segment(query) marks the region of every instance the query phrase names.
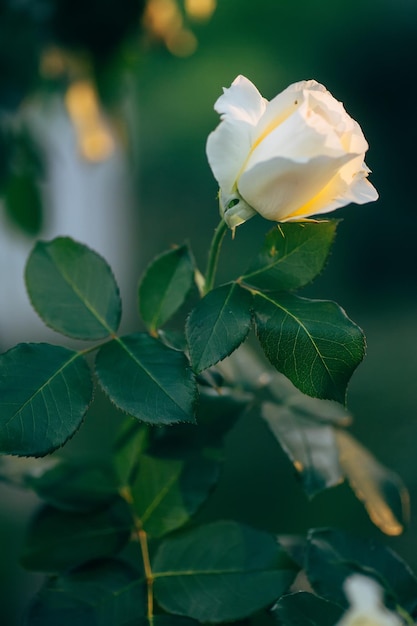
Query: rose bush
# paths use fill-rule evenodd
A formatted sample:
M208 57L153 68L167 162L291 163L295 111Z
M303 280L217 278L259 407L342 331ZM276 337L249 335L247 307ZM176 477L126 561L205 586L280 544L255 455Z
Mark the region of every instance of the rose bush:
M352 202L360 204L376 200L379 194L367 179L370 170L363 161L368 145L359 124L348 115L343 106L320 84L313 80L296 82L268 102L247 78L240 75L215 103L215 110L221 115L221 123L209 136L207 143L207 156L214 175L219 184L220 211L229 227L233 229L257 213L267 219L280 222L304 219L310 216L329 212Z

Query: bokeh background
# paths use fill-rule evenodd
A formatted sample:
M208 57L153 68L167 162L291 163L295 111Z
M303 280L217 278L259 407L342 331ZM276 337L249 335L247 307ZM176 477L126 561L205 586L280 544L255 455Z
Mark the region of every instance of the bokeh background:
M202 513L206 518L233 517L278 533L301 533L313 526L333 525L385 541L417 569L417 471L416 464L417 420L416 211L415 202L417 126L415 122L417 58L417 4L412 0L216 0L100 0L0 0L0 345L4 350L20 340L61 340L45 331L26 300L23 277L24 260L36 239L70 234L102 253L113 265L125 303L124 328L138 328L135 291L138 278L151 258L174 243L190 240L198 263L204 267L207 247L218 220L215 183L205 157L206 137L219 121L212 104L239 73L249 77L268 100L296 80L314 78L326 85L360 123L371 147L366 160L373 171L371 180L381 195L377 204L342 208L338 237L325 273L303 294L338 301L367 334L368 356L353 377L347 404L355 417L353 432L382 462L400 475L411 493L411 522L402 537L386 538L373 526L345 484L308 502L288 462L255 413L248 414L228 438L224 478ZM37 504L36 499L6 484L0 490L0 624L18 625L24 605L42 579L22 572L17 562L25 527ZM111 439L96 432L110 432L117 418L100 397L82 429L68 447L70 454L105 454ZM239 229L235 242L227 241L221 258L220 277L225 279L247 261L248 249L261 241L267 225L257 217Z

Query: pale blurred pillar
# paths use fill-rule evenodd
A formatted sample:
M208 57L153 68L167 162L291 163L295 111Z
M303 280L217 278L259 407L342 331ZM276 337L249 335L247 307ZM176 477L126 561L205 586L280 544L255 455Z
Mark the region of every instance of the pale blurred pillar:
M113 148L107 158L93 162L87 160L80 155L79 137L73 124L69 118L62 99L57 98L40 107L34 107L26 113L31 130L44 151L47 177L43 190L45 220L40 239L49 240L57 236L69 236L87 245L102 255L112 267L121 291L126 319L135 309L135 291L137 280L137 269L138 231L131 172L127 156L112 132ZM60 343L61 337L46 328L31 307L24 285L24 267L29 253L35 242L20 232L5 217L4 211L0 211L0 345L3 350L21 341L36 341L45 340Z

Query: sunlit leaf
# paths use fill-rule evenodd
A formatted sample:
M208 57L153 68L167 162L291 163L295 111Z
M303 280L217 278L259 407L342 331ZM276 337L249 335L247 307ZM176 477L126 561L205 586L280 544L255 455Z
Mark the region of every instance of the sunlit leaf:
M88 340L101 339L117 331L120 322L121 306L119 291L110 267L103 258L84 245L66 237L59 237L50 242L37 242L27 262L25 276L27 289L33 306L44 322L53 329L68 336Z
M406 563L393 551L374 540L370 539L365 540L333 529L321 529L310 531L308 539L305 567L308 578L315 591L320 595L343 606L348 605L343 589L343 582L350 575L357 573L372 577L382 585L393 600L411 614L417 609L417 579Z
M63 445L78 429L91 401L93 389L89 367L83 357L76 352L62 347L45 344L20 344L0 356L0 452L24 456L42 456Z
M43 507L32 522L28 532L21 561L26 569L50 572L58 572L94 559L115 554L126 544L129 539L133 523L128 505L119 497L108 507L87 513L73 513L59 510L50 506Z
M243 281L262 290L292 290L304 286L317 276L322 270L335 236L337 220L312 223L284 223L276 227L267 234L263 247L258 256L242 277Z
M272 614L277 620L278 624L288 626L333 626L338 623L343 613L343 609L339 606L311 593L303 592L298 592L286 595L280 598L276 605L272 608Z
M194 264L188 246L184 245L169 251L154 259L146 270L139 287L139 308L141 316L150 331L153 332L162 326L179 308L183 303L193 284Z
M101 385L116 406L142 421L154 424L170 424L178 422L194 422L194 408L197 390L194 376L183 353L169 348L157 340L144 333L136 333L112 341L101 347L96 358L96 371Z
M258 293L255 298L255 313L257 333L262 347L269 360L280 372L284 374L304 393L319 398L338 401L344 404L347 385L352 374L363 358L365 350L363 332L346 315L338 305L330 301L311 300L287 294L264 294Z
M154 588L158 603L168 612L188 616L203 622L215 623L242 619L270 604L284 593L294 578L296 572L295 567L282 550L273 536L231 521L214 523L183 533L179 536L166 540L159 546L153 562Z
M148 455L142 455L137 476L131 488L131 492L133 499L132 505L144 529L150 536L159 537L187 523L192 515L206 499L217 480L219 475L219 463L202 455L193 455L186 459L153 457Z
M361 445L350 435L344 431L336 431L336 438L340 456L340 464L355 494L363 503L372 521L382 532L393 536L401 534L409 519L409 498L407 490L399 477L379 463L371 453Z
M321 491L342 482L344 477L340 467L338 450L333 427L313 420L285 406L267 402L262 405L262 415L272 432L300 475L304 489L308 496L312 497Z
M211 291L198 303L189 316L186 326L186 332L192 367L197 373L207 369L233 352L245 339L250 329L252 321L252 315L251 311L252 301L252 295L235 283L230 283Z
M26 626L122 626L131 620L138 624L146 612L145 583L136 570L124 562L113 559L92 562L58 577L50 578L38 593L27 612L24 622Z

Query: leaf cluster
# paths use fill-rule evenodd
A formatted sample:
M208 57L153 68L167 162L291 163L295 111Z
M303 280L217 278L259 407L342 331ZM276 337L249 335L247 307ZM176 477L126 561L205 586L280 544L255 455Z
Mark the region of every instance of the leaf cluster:
M340 614L342 603L327 588L326 560L328 551L346 549L353 559L363 560L351 542L331 537L325 550L313 532L306 543L295 540L290 546L273 535L227 519L197 526L195 517L220 478L225 436L248 407L254 407L292 463L309 498L347 478L375 523L388 534L398 534L404 525L406 493L399 479L380 465L345 429L351 419L343 405L350 376L364 355L363 334L336 303L304 299L293 292L311 281L322 270L336 231L336 222L285 224L267 234L263 248L244 273L235 280L207 291L188 245L175 247L155 259L145 271L138 288L139 312L146 331L119 335L122 304L114 275L105 260L85 246L66 237L36 244L26 265L25 279L31 303L46 325L65 336L89 343L80 349L47 344L20 344L0 356L0 452L31 459L2 458L0 477L34 490L44 503L29 529L21 561L26 568L45 572L49 578L25 614L27 626L67 623L125 626L143 621L177 624L236 622L276 605L273 613L282 624L312 613L325 622ZM57 455L40 459L63 446L79 430L93 398L94 380L121 412L120 429L111 457L99 463L73 461ZM183 309L190 293L202 296L186 318L184 334L162 328ZM299 570L303 568L317 595L287 593ZM269 365L242 346L253 327ZM397 601L408 611L414 610L401 596ZM320 566L311 565L320 554ZM340 579L347 574L340 564Z

